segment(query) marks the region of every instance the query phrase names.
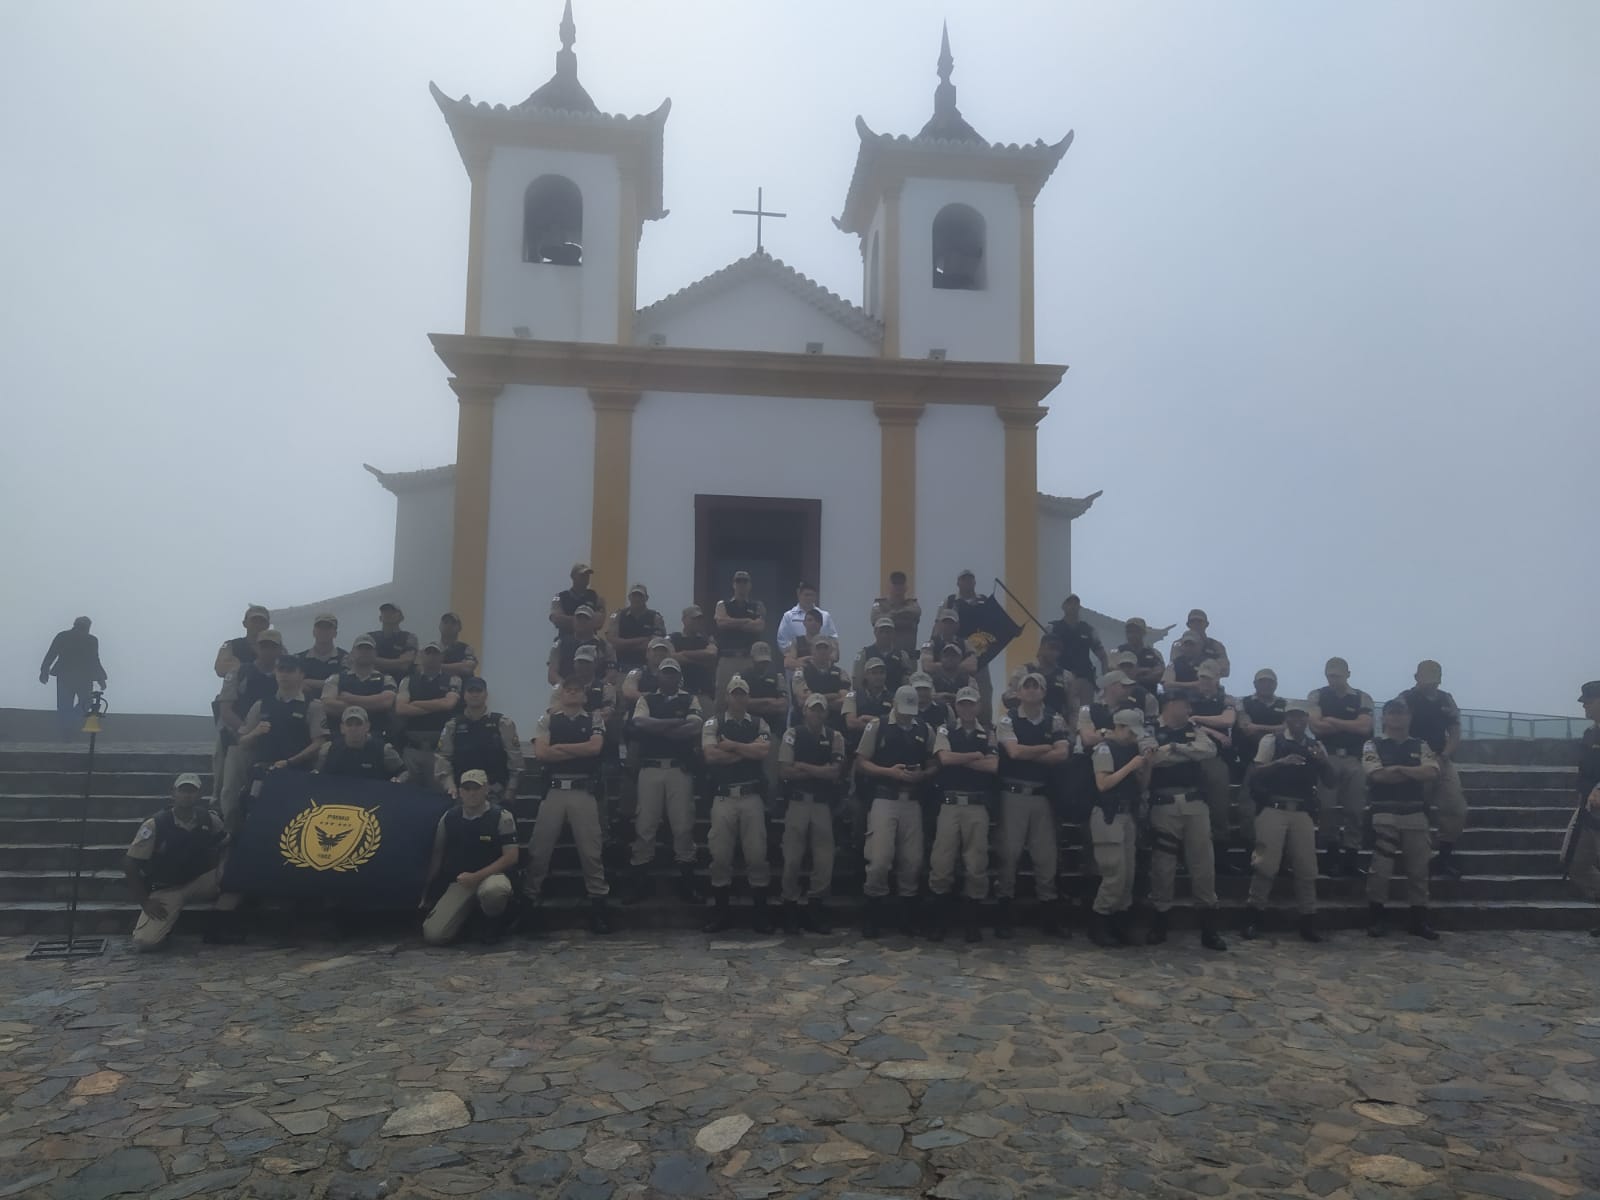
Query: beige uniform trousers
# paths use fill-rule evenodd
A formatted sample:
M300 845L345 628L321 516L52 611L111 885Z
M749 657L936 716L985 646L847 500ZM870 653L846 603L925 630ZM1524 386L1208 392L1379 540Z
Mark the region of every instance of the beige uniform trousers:
M1402 858L1406 884L1406 903L1410 906L1426 906L1429 899L1429 876L1431 856L1431 841L1426 813L1396 814L1376 811L1372 817L1374 848L1367 876L1367 899L1373 903L1387 903L1396 857Z
M832 808L824 801L802 799L797 796L789 802L786 812L782 849L783 858L781 899L787 903L821 902L829 892L834 864L835 849ZM800 885L803 863L808 846L811 856L809 886L804 896Z
M1576 887L1592 901L1600 902L1600 813L1588 812L1586 825L1577 833L1577 841L1568 875Z
M643 766L638 773L635 833L630 859L632 866L651 864L656 854L656 836L664 814L671 833L674 860L680 864L689 865L695 862L693 782L688 772L680 767Z
M1439 842L1455 844L1464 833L1468 810L1463 788L1455 763L1449 759L1437 758L1439 778L1424 785L1429 806L1437 813Z
M733 882L735 850L742 848L748 882L753 889L769 886L771 874L768 858L768 841L764 797L757 792L748 792L737 797L721 794L715 795L711 806L708 842L711 860L709 872L711 887L729 888Z
M894 870L899 896L913 898L918 894L922 867L923 841L921 805L908 792L891 797L880 795L873 799L868 815L865 848L866 863L864 893L868 897L883 897L889 895L888 878L890 871Z
M1108 823L1097 806L1091 811L1089 826L1095 863L1101 881L1093 902L1093 911L1102 915L1110 915L1127 910L1132 904L1136 865L1136 847L1137 833L1133 819L1125 812L1118 811Z
M1150 817L1154 840L1151 862L1151 901L1157 912L1166 913L1173 905L1178 856L1181 851L1189 871L1194 899L1201 908L1215 908L1217 903L1210 810L1201 793L1189 792L1177 798L1152 797Z
M950 893L955 884L959 859L963 881L963 894L969 899L982 902L987 896L989 880L989 810L980 800L963 804L946 802L940 806L930 861L929 886L933 894L942 896Z
M1059 837L1053 808L1048 796L1039 793L1023 794L1009 789L1002 783L1000 828L1001 844L996 894L1000 899L1009 900L1015 897L1017 875L1023 851L1027 851L1033 867L1036 896L1041 901L1053 901L1058 897L1057 878Z
M193 903L217 900L216 910L221 911L231 910L237 906L239 899L237 895L221 895L220 890L220 865L179 887L159 889L150 893L151 898L159 901L165 906L166 916L158 921L141 911L132 932L132 940L136 949L147 950L160 945L173 930L184 906Z
M1315 825L1309 812L1300 810L1301 800L1273 797L1273 802L1284 804L1284 808L1266 806L1257 814L1255 824L1255 843L1252 859L1253 874L1248 895L1249 906L1260 909L1266 907L1283 858L1287 854L1293 876L1296 905L1302 916L1316 912L1316 880L1318 872Z
M503 913L512 898L513 888L506 874L494 874L481 881L475 889L452 882L425 918L422 931L425 943L436 946L450 944L459 934L476 904L486 916L495 917Z
M529 839L524 891L529 898L537 899L548 875L551 857L564 826L570 826L583 874L586 893L591 897L604 897L609 891L602 860L603 838L599 802L593 793L580 787L568 789L551 788L540 803Z
M1356 755L1339 755L1330 753L1328 757L1329 781L1318 786L1321 814L1320 822L1324 844L1330 848L1339 847L1352 850L1361 849L1367 796L1367 784L1360 757Z

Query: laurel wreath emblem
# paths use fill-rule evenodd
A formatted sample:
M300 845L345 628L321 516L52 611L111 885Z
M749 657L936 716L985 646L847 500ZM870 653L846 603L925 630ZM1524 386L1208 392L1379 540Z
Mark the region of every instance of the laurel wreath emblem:
M309 807L298 814L286 825L280 837L279 848L282 856L288 864L296 867L343 872L354 870L371 860L381 846L381 826L376 817L376 810L365 810L359 839L349 855L336 863L326 865L315 862L303 854L301 848L304 830L320 807L313 799Z

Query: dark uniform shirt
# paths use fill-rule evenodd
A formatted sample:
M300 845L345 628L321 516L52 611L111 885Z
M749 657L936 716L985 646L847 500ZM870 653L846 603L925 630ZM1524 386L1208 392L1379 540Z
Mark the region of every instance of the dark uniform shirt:
M1453 698L1448 692L1435 688L1429 693L1417 686L1401 693L1400 698L1406 701L1411 714L1410 734L1426 741L1436 755L1443 752L1451 732L1460 728L1460 711Z

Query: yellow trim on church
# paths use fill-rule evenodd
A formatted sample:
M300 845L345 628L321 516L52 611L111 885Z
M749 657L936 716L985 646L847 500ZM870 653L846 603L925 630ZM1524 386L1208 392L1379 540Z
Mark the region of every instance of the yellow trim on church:
M593 587L603 596L620 602L625 599L630 533L632 420L640 396L639 392L591 390L589 394L595 418L590 564L594 569Z
M494 401L503 388L496 384L476 384L456 379L449 381L459 400L457 456L451 568L451 608L463 619L463 639L481 645L484 623L494 412Z
M885 582L892 571L903 570L914 587L916 543L917 428L925 406L918 402L885 401L873 404L880 426L880 575Z
M997 415L1004 425L1005 528L1004 545L1005 583L1034 614L1040 611L1038 586L1037 467L1037 425L1047 411L1042 407L1031 411L999 409ZM1035 640L1026 629L1006 650L1007 673L1014 671L1030 658ZM1008 599L1007 607L1018 624L1026 624L1027 617L1016 604Z

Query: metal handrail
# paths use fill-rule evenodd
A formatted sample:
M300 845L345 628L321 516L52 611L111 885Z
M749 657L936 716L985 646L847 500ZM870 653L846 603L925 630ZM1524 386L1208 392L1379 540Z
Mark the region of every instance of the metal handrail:
M1585 718L1491 710L1462 709L1462 739L1473 740L1580 739L1591 723Z

